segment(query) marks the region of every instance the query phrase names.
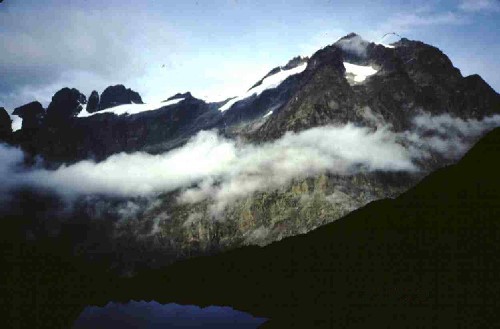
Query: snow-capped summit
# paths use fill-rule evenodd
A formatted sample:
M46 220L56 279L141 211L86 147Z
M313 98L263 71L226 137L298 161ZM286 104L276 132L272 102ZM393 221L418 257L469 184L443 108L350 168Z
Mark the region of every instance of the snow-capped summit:
M249 90L250 90L262 84L263 80L273 75L282 71L290 70L302 65L308 61L310 59L307 57L297 56L289 60L287 64L283 66L279 66L274 68L269 72L260 80L253 85Z
M277 87L290 76L303 72L307 66L307 62L304 62L299 65L289 69L283 69L280 67L278 71L270 75L269 74L258 84L253 87L245 93L237 97L232 99L224 105L218 109L223 112L229 109L236 103L240 101L244 100L253 96L257 96L266 90L275 88Z

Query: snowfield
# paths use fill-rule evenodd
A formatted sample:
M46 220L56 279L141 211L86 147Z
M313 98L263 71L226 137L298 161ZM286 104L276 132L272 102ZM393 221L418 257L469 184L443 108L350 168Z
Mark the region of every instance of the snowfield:
M358 83L362 82L368 77L378 72L377 70L370 66L365 66L357 65L346 62L343 62L344 66L346 70L346 75L351 73L354 77L354 82Z
M250 97L254 95L258 96L264 91L268 89L272 89L277 87L285 80L289 77L293 75L298 74L304 71L307 66L307 62L301 65L289 70L283 70L264 79L260 85L253 88L249 90L244 94L234 98L218 109L223 112L229 109L237 102L245 99Z
M163 107L170 106L178 103L184 100L184 98L174 99L175 100L166 101L158 103L134 104L126 104L117 106L100 111L91 113L87 112L85 104L83 109L78 115L78 117L86 117L97 114L106 113L112 113L116 115L123 115L125 114L130 115L153 110L159 109Z

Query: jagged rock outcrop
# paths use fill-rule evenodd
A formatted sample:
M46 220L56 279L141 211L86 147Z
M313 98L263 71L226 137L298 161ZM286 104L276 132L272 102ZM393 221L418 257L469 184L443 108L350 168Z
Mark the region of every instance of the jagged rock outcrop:
M59 124L66 121L70 118L75 117L80 113L83 108L83 104L87 103L86 96L79 92L77 89L73 88L71 89L66 87L56 92L52 98L52 100L47 109L47 124Z
M10 140L12 136L12 120L11 120L9 115L5 109L6 108L0 107L0 142L4 141L8 141Z
M132 115L124 115L118 116L111 113L105 113L69 120L64 124L41 130L30 139L29 147L49 161L72 163L79 160L91 158L99 161L115 153L124 152L145 151L155 153L164 151L179 146L200 130L213 128L220 119L220 113L201 100L193 98L169 106L165 106L153 111L148 111ZM29 143L25 140L18 140L22 146Z
M94 90L91 94L88 99L87 108L86 107L87 112L91 113L96 112L99 110L100 97L98 92Z
M18 116L22 118L22 130L29 130L36 129L41 127L45 116L45 111L41 103L35 101L30 103L29 103L15 109L12 114Z
M99 106L99 110L103 110L112 107L125 104L133 104L131 103L139 104L143 103L141 96L136 92L122 85L108 86L101 94Z
M166 99L168 100L165 101L168 101L178 99L184 99L193 98L192 94L189 92L185 92L187 93L178 93Z

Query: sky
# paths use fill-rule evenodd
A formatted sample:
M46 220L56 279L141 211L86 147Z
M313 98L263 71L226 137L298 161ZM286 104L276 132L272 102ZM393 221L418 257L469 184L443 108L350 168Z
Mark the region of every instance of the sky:
M464 75L478 73L498 92L500 88L500 37L497 26L500 19L500 0L415 1L401 0L392 1L278 0L184 0L180 1L86 0L21 0L4 0L0 5L0 105L11 111L16 107L37 99L46 107L53 94L63 87L75 87L88 96L93 89L102 92L105 87L119 83L138 91L146 102L159 102L178 92L191 91L194 96L210 100L220 100L243 93L271 69L298 55L309 55L350 32L356 32L369 41L378 41L386 32L395 32L410 39L420 40L438 47L447 54Z

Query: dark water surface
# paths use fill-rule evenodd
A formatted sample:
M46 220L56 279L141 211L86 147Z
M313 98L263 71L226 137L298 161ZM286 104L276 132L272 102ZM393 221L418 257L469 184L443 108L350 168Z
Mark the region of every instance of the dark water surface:
M138 302L132 301L126 304L109 303L104 307L88 306L80 315L74 324L73 329L110 329L115 328L126 329L139 328L149 329L182 328L245 328L243 329L257 328L267 320L260 318L256 318L249 314L235 310L229 307L210 306L205 308L201 308L197 306L186 306L175 304L169 304L163 305L156 302Z

